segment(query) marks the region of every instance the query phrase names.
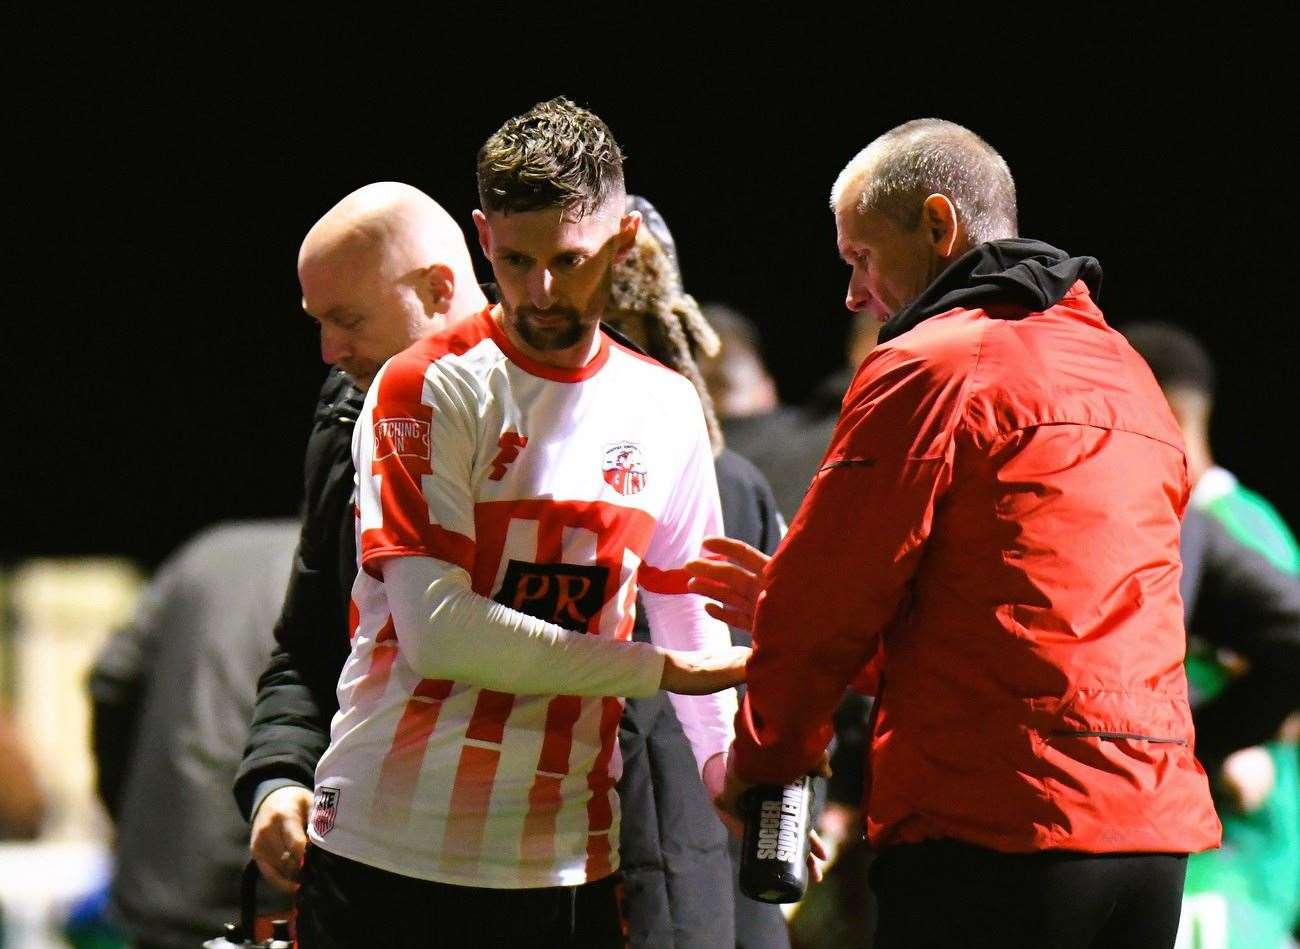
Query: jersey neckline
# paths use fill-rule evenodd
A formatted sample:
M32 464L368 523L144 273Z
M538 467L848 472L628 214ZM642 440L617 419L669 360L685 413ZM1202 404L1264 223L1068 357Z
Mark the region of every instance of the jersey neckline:
M492 313L492 306L482 311L482 317L488 321L491 339L511 362L527 373L547 380L565 383L575 383L585 381L595 375L608 361L610 348L608 335L598 329L599 347L594 357L584 366L575 368L557 367L540 362L526 355L512 343Z

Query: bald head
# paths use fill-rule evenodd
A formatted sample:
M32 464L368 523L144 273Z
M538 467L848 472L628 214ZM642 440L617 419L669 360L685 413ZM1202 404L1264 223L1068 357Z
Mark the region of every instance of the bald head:
M327 212L307 233L297 257L304 310L321 325L322 359L345 369L364 388L384 361L443 324L483 308L487 303L475 280L472 263L461 230L441 206L420 190L400 182L382 182L365 186L349 194Z
M472 273L470 258L461 230L447 212L428 195L409 185L396 182L381 182L364 186L346 196L329 210L308 232L299 251L299 269L341 254L361 255L378 254L383 258L378 264L395 270L417 268L433 263L443 263Z
M906 230L920 225L925 201L931 195L944 195L955 208L959 223L973 244L1017 235L1017 212L1015 186L1007 164L989 144L969 129L945 120L930 118L909 121L879 136L853 158L837 178L831 194L832 210L838 213L851 207L858 211L883 212Z

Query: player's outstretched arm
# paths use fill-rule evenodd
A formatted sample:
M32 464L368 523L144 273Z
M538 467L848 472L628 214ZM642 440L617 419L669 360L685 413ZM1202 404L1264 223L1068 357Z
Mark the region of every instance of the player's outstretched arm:
M574 632L512 609L473 592L468 575L462 568L432 558L411 556L386 560L382 569L402 658L422 677L451 680L515 694L646 697L662 688L685 694L708 694L743 682L748 650L727 645L715 650L669 650L646 643L618 641Z
M664 664L660 688L670 692L686 695L701 695L714 693L744 682L746 664L752 651L749 647L729 646L717 651L697 651L663 650Z

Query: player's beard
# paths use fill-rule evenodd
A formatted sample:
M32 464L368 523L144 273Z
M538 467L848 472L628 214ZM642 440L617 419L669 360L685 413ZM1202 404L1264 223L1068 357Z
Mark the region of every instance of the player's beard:
M588 328L578 311L570 307L551 307L544 311L525 305L515 309L513 313L513 326L525 343L536 351L545 352L568 349L579 343Z

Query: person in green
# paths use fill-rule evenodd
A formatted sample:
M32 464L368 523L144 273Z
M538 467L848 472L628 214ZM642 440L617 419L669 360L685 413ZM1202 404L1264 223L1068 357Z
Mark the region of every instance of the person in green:
M1240 672L1240 659L1197 638L1198 582L1225 587L1213 573L1232 572L1234 595L1274 596L1280 602L1294 602L1295 578L1300 577L1300 544L1272 504L1215 463L1210 447L1209 426L1214 390L1214 368L1208 353L1191 334L1167 323L1140 323L1122 328L1132 345L1148 361L1182 429L1193 490L1184 531L1184 563L1192 588L1183 587L1188 606L1189 640L1187 670L1195 707L1203 708L1222 696ZM1215 784L1224 831L1222 848L1190 857L1178 949L1270 949L1294 946L1293 934L1300 921L1300 745L1295 713L1272 739L1237 749L1207 764ZM1239 582L1246 574L1259 580L1259 585ZM1286 611L1269 607L1270 616Z

